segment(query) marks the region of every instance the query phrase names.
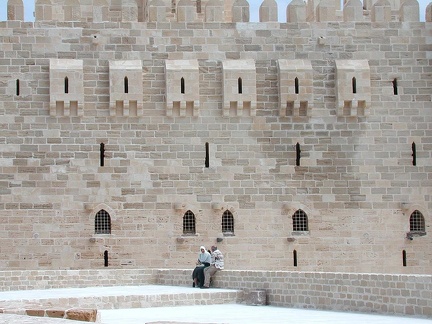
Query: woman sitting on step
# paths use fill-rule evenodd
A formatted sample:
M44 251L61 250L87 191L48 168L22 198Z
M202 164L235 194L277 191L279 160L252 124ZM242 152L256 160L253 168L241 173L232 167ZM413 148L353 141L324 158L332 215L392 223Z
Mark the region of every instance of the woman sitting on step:
M209 266L211 261L211 257L210 253L206 250L204 246L200 246L200 252L197 260L195 270L194 268L192 276L193 282L193 287L202 287L204 283L204 268L208 267Z

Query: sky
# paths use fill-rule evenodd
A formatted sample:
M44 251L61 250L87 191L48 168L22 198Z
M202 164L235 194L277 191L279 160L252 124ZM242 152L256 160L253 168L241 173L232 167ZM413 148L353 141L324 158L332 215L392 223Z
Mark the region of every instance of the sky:
M25 21L34 21L34 16L33 16L35 0L23 0L24 4L25 12ZM258 15L259 7L263 0L248 0L250 5L251 13L251 21L258 21ZM278 4L279 8L279 21L286 22L286 8L288 4L291 0L275 0ZM0 0L0 21L5 21L7 18L7 0ZM432 0L418 0L420 7L420 21L425 21L425 8Z

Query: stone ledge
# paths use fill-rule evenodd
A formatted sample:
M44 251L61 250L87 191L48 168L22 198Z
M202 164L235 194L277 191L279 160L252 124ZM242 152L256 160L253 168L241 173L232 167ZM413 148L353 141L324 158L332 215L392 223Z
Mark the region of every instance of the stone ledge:
M67 319L85 322L94 322L99 323L100 319L98 315L97 309L83 309L74 308L70 309L9 309L0 309L0 313L7 314L24 315L36 317L45 317Z

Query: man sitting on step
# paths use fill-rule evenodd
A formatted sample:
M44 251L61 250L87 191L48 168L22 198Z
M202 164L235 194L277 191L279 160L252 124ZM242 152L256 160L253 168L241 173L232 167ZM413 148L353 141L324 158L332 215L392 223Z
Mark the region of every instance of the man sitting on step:
M213 275L218 271L224 269L224 258L222 252L218 250L216 246L212 246L211 249L211 262L210 266L205 268L204 271L205 280L204 281L204 285L200 288L205 288L203 289L209 288L210 284L210 280Z

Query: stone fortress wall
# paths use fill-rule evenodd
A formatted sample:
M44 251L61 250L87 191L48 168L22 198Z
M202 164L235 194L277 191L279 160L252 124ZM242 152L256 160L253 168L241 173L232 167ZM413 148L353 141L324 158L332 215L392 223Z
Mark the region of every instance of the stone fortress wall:
M419 22L418 2L347 2L342 10L332 1L291 2L287 7L287 23L278 23L275 2L265 0L260 9L261 23L249 23L248 2L200 1L200 14L196 2L180 1L174 6L159 0L137 4L133 1L68 1L69 8L62 1L36 0L36 23L22 22L22 1L9 1L8 8L9 21L0 22L0 254L0 269L12 269L178 268L193 267L200 245L217 244L226 256L226 269L431 274L431 268L432 116L432 16L430 4L426 11L426 22Z

